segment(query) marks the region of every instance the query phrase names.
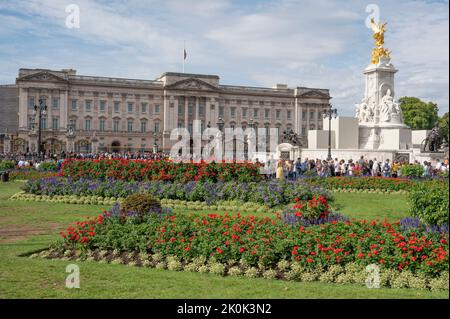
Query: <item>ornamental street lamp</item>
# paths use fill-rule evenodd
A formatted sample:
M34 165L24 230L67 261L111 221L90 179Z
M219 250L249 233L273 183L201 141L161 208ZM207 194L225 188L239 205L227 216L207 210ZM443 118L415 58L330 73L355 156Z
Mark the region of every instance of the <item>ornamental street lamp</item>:
M337 117L337 109L333 109L332 106L331 102L328 106L329 106L329 108L323 112L323 117L325 120L328 116L329 124L328 129L329 127L328 134L328 155L327 160L330 161L332 160L331 149L331 119Z
M222 134L222 161L224 160L225 150L224 151L225 146L224 131L223 133L225 123L224 122L222 118L220 117L218 120L218 122L216 124Z
M46 100L44 99L40 99L39 101L39 105L35 105L34 108L33 114L35 118L35 122L37 116L38 124L38 157L43 161L44 159L42 147L42 116L47 114L46 113L47 109Z

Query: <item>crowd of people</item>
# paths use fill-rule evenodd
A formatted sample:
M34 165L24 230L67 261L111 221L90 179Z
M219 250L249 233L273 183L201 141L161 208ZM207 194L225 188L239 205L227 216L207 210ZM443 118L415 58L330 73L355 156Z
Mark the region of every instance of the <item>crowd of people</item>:
M368 159L361 156L359 160L340 160L336 158L333 160L310 159L306 158L302 161L299 157L296 161L288 160L269 160L263 163L256 159L255 163L265 167L267 172L266 177L280 179L295 180L303 176L318 176L322 177L341 176L369 176L396 177L401 177L401 168L406 165L419 164L423 166L423 177L430 177L438 175L449 170L449 162L448 158L442 161L438 159L434 165L426 161L422 163L416 161L413 164L405 162L395 161L391 162L388 158L384 161L380 161L376 159ZM95 153L67 153L63 152L58 155L46 155L42 158L37 157L32 154L0 154L0 160L13 160L19 169L38 168L44 162L51 162L55 163L58 170L61 166L63 161L68 158L83 159L134 159L157 160L170 159L170 157L161 151L157 153L149 152L142 153L138 152L112 153L105 152Z
M157 160L161 160L167 158L166 154L161 152L155 153L150 152L140 153L136 152L114 153L103 152L95 153L68 153L62 152L59 154L47 154L42 157L37 156L37 154L25 153L21 154L7 153L0 153L0 160L6 160L15 161L16 166L20 169L32 169L30 168L38 169L42 163L51 162L55 163L58 171L61 166L63 161L70 158L79 159L103 159L107 158L112 159L134 159Z
M430 177L438 175L449 170L449 160L447 159L440 161L439 158L434 166L430 162L424 161L422 164L417 161L412 163L397 161L391 162L388 158L384 161L379 161L375 158L370 160L362 157L356 161L350 160L340 160L336 158L330 161L317 159L313 160L306 158L302 161L299 157L295 162L291 160L279 160L276 164L276 169L275 178L293 180L303 176L318 176L322 177L341 176L364 176L395 177L401 177L402 166L411 165L423 165L423 177Z

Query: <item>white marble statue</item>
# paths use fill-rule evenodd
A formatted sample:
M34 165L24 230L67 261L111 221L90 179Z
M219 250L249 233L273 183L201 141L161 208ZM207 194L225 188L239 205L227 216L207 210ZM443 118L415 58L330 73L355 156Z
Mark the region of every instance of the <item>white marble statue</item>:
M385 122L399 124L403 123L403 117L401 107L395 102L390 89L388 89L386 93L383 97L380 103L380 122Z
M361 103L357 106L356 115L357 119L358 117L359 123L368 123L373 121L374 117L374 113L372 109L368 104L367 102L368 102L366 98L364 98Z

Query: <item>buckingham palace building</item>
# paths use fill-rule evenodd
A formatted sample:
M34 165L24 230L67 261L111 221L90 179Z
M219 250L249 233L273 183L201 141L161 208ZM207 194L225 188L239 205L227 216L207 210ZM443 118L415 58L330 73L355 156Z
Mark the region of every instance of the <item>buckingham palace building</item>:
M207 126L215 127L218 121L225 123L225 127L248 127L250 123L253 128L278 128L278 132L289 131L297 133L301 140L306 144L308 130L322 129L322 112L328 108L330 97L329 90L303 87L290 88L286 85L278 84L271 88L227 85L221 84L219 76L168 72L163 74L154 80L146 80L102 77L78 75L76 71L71 69L58 71L42 69L20 69L15 85L18 91L18 125L17 136L14 140L13 150L17 152L37 152L40 128L41 142L46 152L121 152L125 151L134 152L161 151L168 152L175 141L170 141L170 133L175 128L185 128L192 132L193 120L201 120L203 129ZM39 111L41 101L44 110Z

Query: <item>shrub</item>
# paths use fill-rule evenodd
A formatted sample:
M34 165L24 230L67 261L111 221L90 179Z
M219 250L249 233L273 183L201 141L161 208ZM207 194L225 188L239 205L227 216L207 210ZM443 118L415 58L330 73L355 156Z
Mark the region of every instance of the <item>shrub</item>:
M15 168L15 163L14 161L4 160L0 160L0 172L12 170Z
M39 164L38 171L46 172L51 171L56 171L57 169L57 164L54 162L41 162L43 163Z
M449 203L448 195L449 193L449 185L448 181L444 183L435 181L428 181L430 182L418 183L413 187L409 195L410 212L412 216L417 217L423 222L429 225L436 225L441 226L445 224L448 225Z
M422 165L418 164L414 164L416 165L403 165L400 170L401 174L402 177L417 178L422 177L424 173L424 169Z
M121 219L123 220L130 216L135 216L142 221L146 215L155 215L159 216L162 215L162 208L159 200L154 198L151 194L136 193L127 197L123 202L121 207L120 214Z

